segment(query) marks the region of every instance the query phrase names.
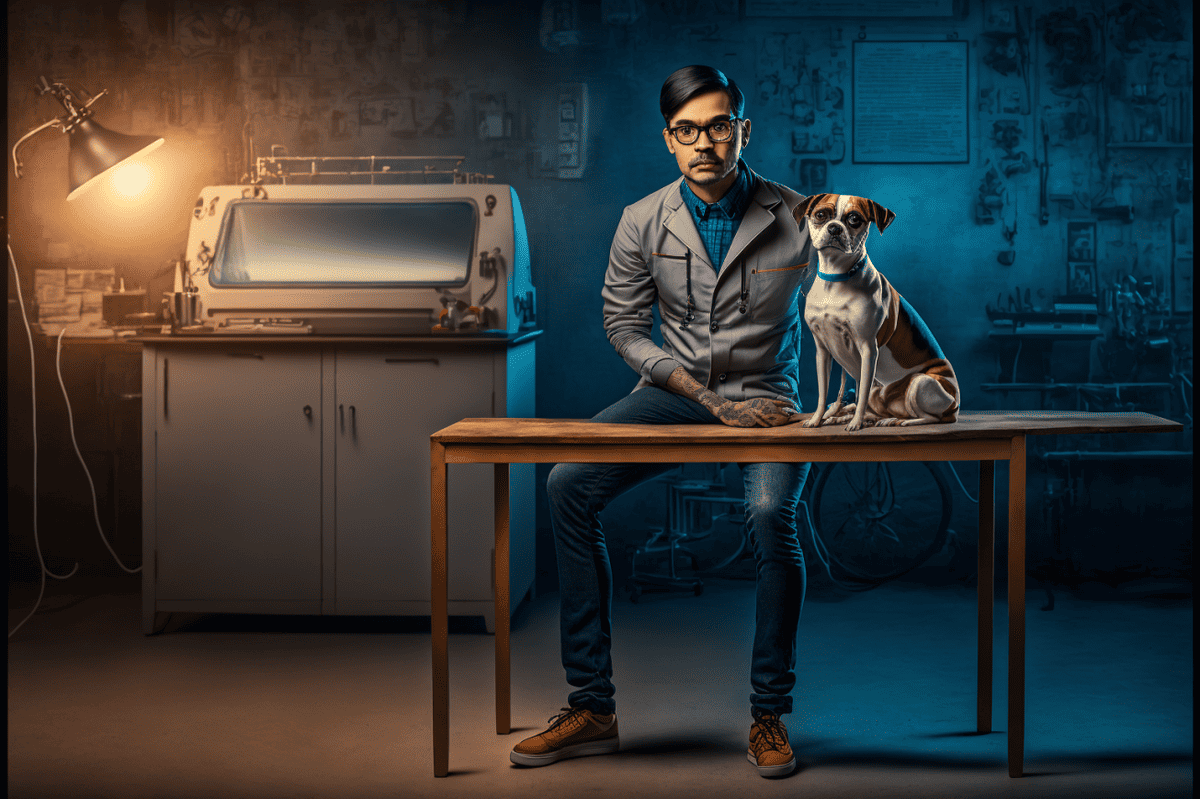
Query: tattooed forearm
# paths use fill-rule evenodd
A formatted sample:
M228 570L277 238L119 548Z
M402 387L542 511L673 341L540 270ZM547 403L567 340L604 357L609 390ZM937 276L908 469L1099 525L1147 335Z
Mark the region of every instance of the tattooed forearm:
M694 400L705 407L726 425L737 427L770 427L789 423L799 418L790 403L777 399L755 398L738 402L722 398L712 391L703 386L682 367L678 367L669 377L667 387L671 391Z
M730 401L723 399L712 391L703 386L682 367L677 367L668 379L667 388L673 392L690 398L704 406L715 415L721 417L720 411L725 407L733 405Z

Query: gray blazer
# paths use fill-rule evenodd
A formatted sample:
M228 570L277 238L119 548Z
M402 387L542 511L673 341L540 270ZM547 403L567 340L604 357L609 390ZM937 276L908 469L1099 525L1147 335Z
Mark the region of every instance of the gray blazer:
M759 397L789 399L799 410L798 363L801 318L797 297L813 252L806 226L797 225L791 211L805 196L751 172L755 192L719 271L714 270L693 219L681 198L682 178L625 209L613 241L602 294L605 333L617 351L641 377L634 390L653 384L664 388L671 373L680 366L721 397L735 401ZM663 346L652 341L653 309L657 303ZM688 271L693 302L689 321L688 306Z

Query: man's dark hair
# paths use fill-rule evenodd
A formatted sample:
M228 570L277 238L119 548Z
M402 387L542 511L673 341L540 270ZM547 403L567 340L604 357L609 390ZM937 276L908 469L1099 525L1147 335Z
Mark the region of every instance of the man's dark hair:
M740 118L744 111L744 96L735 83L719 70L713 67L702 65L691 65L680 69L671 74L663 84L660 94L660 111L668 125L676 112L693 97L713 91L724 91L729 96L732 116Z

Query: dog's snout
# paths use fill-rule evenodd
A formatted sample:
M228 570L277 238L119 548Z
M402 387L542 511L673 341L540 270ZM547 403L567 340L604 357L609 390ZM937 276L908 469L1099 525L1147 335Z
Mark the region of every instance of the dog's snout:
M831 221L827 226L827 230L830 235L836 235L841 234L844 230L842 225L836 221Z

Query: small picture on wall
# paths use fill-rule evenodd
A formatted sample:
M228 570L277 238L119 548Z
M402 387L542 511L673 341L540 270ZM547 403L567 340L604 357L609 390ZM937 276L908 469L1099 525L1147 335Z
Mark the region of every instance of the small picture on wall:
M1083 261L1096 261L1096 224L1092 222L1068 222L1067 235L1068 261L1072 262Z
M825 190L827 182L827 162L823 159L801 159L799 167L799 189L802 194L809 195Z
M1068 261L1067 285L1068 289L1067 293L1072 295L1097 296L1097 286L1096 265L1094 261Z

